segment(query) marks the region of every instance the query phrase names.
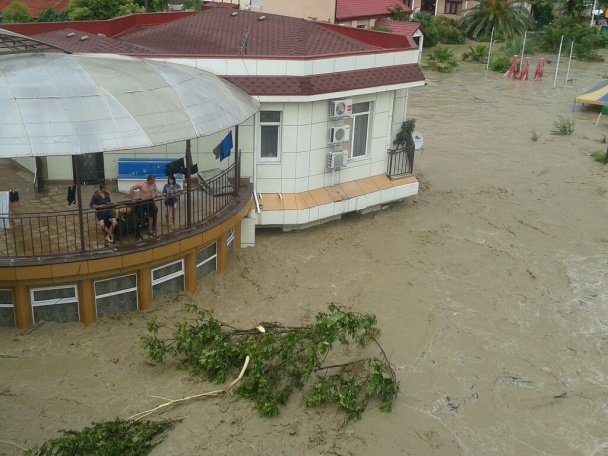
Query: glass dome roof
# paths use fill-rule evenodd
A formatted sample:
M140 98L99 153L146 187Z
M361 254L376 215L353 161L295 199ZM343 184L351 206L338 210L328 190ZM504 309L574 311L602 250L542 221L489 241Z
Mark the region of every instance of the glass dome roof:
M0 54L0 157L11 158L34 156L72 155L147 147L175 142L213 134L243 122L259 110L259 102L226 81L209 72L182 65L116 55L45 53Z

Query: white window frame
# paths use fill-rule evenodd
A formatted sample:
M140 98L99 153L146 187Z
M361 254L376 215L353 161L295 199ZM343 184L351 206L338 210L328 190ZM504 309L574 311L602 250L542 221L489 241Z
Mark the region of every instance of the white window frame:
M260 111L258 114L258 124L259 152L258 154L260 162L269 163L275 163L281 161L282 129L283 111L277 110L272 110L268 110ZM262 126L277 126L277 157L262 157ZM270 122L263 122L261 119L261 112L278 112L280 117L278 122L274 121Z
M76 284L71 285L48 287L34 288L30 289L31 309L32 316L32 320L35 324L34 307L44 306L64 304L74 303L79 304L78 295L78 288ZM68 289L70 288L74 289L74 297L67 298L51 299L39 301L35 301L35 292L42 291L64 289ZM78 320L80 320L80 307L78 304Z
M184 260L183 259L168 263L151 270L152 290L154 286L165 282L185 275L184 264ZM167 275L157 279L154 279L154 272L168 267L178 263L182 266L180 270Z
M0 291L9 291L11 294L11 299L12 303L1 303L0 301L0 308L9 308L13 310L13 322L16 323L15 311L14 300L14 294L12 289L0 289Z
M349 159L354 160L364 159L369 157L369 140L371 128L371 124L372 112L371 114L372 102L362 102L360 103L353 103L353 112L356 105L367 104L367 111L355 113L352 114L352 120L349 155ZM362 155L354 156L354 150L356 139L355 134L357 122L357 117L367 115L367 119L365 146L365 153Z
M217 243L218 242L214 243L216 246L216 253L213 255L207 258L201 262L199 263L197 263L196 267L197 269L200 267L213 260L216 260L217 258ZM214 244L209 244L208 246L207 246L200 250L204 250L212 245ZM216 262L216 270L217 268L217 260Z
M137 280L137 274L127 274L123 276L118 276L113 278L100 280L94 282L95 302L95 310L97 316L97 300L100 299L127 293L135 291L136 293L136 305L139 310L139 304L138 300L139 296L137 285L138 285ZM123 277L127 277L129 276L135 276L135 287L127 288L120 290L112 292L99 294L98 296L96 293L96 285L99 283L117 279Z
M228 233L227 238L227 246L234 242L235 236L235 230L233 226Z

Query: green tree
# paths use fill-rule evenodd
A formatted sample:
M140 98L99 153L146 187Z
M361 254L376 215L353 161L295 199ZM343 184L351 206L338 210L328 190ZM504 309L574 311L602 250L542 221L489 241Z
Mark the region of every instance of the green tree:
M38 14L37 21L40 22L60 22L68 20L68 16L67 11L59 12L54 9L50 7L45 9Z
M69 19L73 21L90 20L105 20L129 14L136 13L145 12L145 8L138 5L132 0L72 0L70 4L70 11L68 15Z
M589 21L586 11L587 6L584 0L561 0L559 3L558 11L564 16L572 18L576 23L581 24Z
M3 13L3 23L25 23L32 22L34 19L27 6L27 5L19 0L13 0L6 9Z
M507 0L481 0L477 6L468 9L461 12L461 17L459 21L459 25L464 31L466 35L472 38L477 39L489 38L494 28L494 38L508 38L517 35L522 35L526 31L532 28L533 22L532 17L522 2L517 0L513 1Z

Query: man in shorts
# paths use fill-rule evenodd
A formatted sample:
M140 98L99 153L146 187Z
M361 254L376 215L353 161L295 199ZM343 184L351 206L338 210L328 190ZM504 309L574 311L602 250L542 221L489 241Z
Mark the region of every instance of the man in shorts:
M156 180L154 175L149 175L146 180L137 183L130 188L131 201L135 201L135 191L139 190L140 203L137 205L139 211L140 219L146 212L148 219L148 232L150 236L155 236L155 232L157 213L157 208L153 198L161 195L156 186L155 180Z

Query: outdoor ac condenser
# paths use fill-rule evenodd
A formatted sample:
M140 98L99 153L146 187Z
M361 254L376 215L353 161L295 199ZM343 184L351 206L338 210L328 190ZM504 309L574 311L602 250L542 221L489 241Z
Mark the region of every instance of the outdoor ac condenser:
M329 117L336 119L346 117L352 115L352 99L344 99L342 100L336 100L330 102L330 112Z
M346 166L347 161L348 157L348 151L339 151L337 152L329 152L328 155L327 167L330 169L338 169Z
M329 143L333 144L337 144L349 140L350 130L350 125L343 125L338 127L331 127L329 134Z

